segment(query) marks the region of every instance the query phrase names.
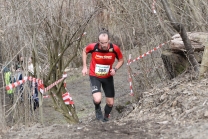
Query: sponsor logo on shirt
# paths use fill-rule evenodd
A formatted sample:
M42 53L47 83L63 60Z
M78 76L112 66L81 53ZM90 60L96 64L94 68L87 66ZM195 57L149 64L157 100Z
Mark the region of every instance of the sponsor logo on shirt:
M110 47L109 52L113 52L113 48L111 48Z
M95 59L112 59L112 56L108 56L104 55L104 56L96 54Z

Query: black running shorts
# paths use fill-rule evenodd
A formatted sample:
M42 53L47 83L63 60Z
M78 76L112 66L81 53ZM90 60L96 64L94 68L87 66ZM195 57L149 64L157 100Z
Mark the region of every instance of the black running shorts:
M114 97L115 95L114 85L113 76L111 76L107 78L98 78L94 76L90 76L90 82L92 94L97 92L101 92L101 84L102 86L102 90L103 88L106 97Z

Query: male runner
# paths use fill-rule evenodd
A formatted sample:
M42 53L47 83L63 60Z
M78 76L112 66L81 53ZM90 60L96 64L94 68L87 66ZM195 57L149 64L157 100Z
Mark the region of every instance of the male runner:
M92 94L95 107L96 119L101 120L105 122L109 120L109 116L113 106L114 102L114 98L115 94L113 77L116 73L116 72L122 65L124 61L123 56L120 49L117 45L110 43L109 35L108 31L104 30L99 33L98 38L98 43L92 43L87 46L83 49L83 55L82 53L83 61L83 68L82 73L84 77L88 73L87 62L86 64L87 58L87 54L91 52L91 60L90 65L89 72L91 87ZM103 116L100 105L102 97L101 92L101 85L103 89L105 94L106 100L106 104L104 110L104 116ZM119 60L118 61L114 68L113 66L114 61L115 62L115 58Z

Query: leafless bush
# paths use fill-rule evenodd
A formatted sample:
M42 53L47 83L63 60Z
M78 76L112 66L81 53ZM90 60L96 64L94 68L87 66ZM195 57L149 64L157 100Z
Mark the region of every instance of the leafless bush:
M81 51L84 46L93 41L97 41L97 33L101 27L108 28L112 35L112 42L119 44L123 51L127 62L129 54L132 54L132 59L134 59L158 46L160 44L169 40L172 35L176 33L171 26L159 0L154 5L153 0L141 1L135 0L131 1L111 0L84 0L71 0L73 1L63 0L57 1L41 0L40 2L23 0L15 1L7 1L1 0L0 16L1 52L1 67L3 72L3 67L10 66L16 62L16 58L20 53L24 58L23 69L27 69L28 63L27 61L30 56L34 57L35 77L40 78L44 81L45 87L61 78L64 70L69 66L74 67L81 66ZM166 79L163 64L160 58L162 49L167 49L169 45L165 45L160 49L131 64L131 74L133 79L135 92L139 92L148 88L151 88L154 84ZM169 2L171 10L176 18L185 25L186 30L190 32L197 31L206 31L208 13L207 8L208 4L206 0L195 1L189 0L178 0ZM64 111L66 107L61 100L61 92L66 90L60 86L55 86L50 93L55 94L58 98L54 98L54 102L67 119L71 119ZM84 38L82 35L85 30L87 34ZM28 76L28 72L24 72L24 76ZM156 9L156 15L152 10ZM56 99L61 101L57 103ZM26 109L29 110L29 105ZM73 119L76 119L76 114ZM155 5L154 9L151 7Z
M51 1L46 0L42 2L21 0L22 1L10 2L2 1L1 21L1 29L3 30L2 43L2 50L7 53L2 53L2 63L3 67L10 66L17 62L16 57L20 54L24 59L21 65L23 69L23 76L30 76L27 70L29 57L33 57L34 72L33 77L41 79L46 87L53 83L62 77L64 71L74 59L77 55L79 51L83 34L87 25L96 13L96 9L91 7L87 8L83 8L87 1L71 1L63 0L59 1L55 0ZM61 84L55 86L48 92L54 101L55 106L57 111L60 111L69 123L74 123L78 122L78 118L75 112L75 108L71 105L65 105L62 98L62 93L66 92L62 80ZM31 90L25 87L23 91L24 97L24 107L22 108L28 111L30 106L27 100L28 94ZM29 119L30 117L29 113L25 112L24 116L18 114L16 121L23 121L20 119ZM23 113L17 109L20 106L15 104L11 109L18 113ZM43 121L42 113L41 106L40 108L40 120ZM40 107L42 104L42 99L39 99ZM29 120L25 120L26 125Z
M110 16L109 22L115 22L110 27L114 32L115 34L119 36L122 42L122 48L129 51L124 51L127 62L129 54L132 54L132 60L151 50L163 43L171 39L170 37L176 33L170 23L167 17L161 2L157 0L155 4L153 0L145 1L122 1L118 0L114 1L109 0L107 1L101 0L105 8L106 14ZM166 80L166 76L163 64L160 57L162 49L168 49L168 43L161 48L157 50L151 54L131 64L131 74L133 79L134 85L134 91L136 92L150 88L156 83ZM190 32L197 31L204 31L207 26L207 9L204 7L208 4L205 0L199 1L180 1L168 1L171 8L171 11L181 24L182 22L186 30ZM153 12L156 11L156 13Z

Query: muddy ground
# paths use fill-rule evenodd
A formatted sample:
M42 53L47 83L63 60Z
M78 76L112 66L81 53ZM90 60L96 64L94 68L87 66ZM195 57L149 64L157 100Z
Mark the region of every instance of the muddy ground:
M43 108L44 112L44 126L39 123L34 123L27 127L23 126L19 127L10 127L5 130L1 130L0 134L0 138L5 139L63 139L67 138L72 139L105 139L109 138L114 139L154 139L158 138L163 139L203 139L208 138L208 93L208 79L198 80L190 73L185 73L175 79L155 85L152 89L142 92L142 97L139 101L134 102L132 97L129 94L130 90L129 89L128 78L125 69L119 71L115 77L115 85L116 91L115 104L111 114L110 121L105 123L95 120L94 108L90 92L88 77L81 77L81 69L77 69L76 74L69 72L70 77L67 81L67 87L75 103L80 121L80 123L76 125L70 125L65 122L63 116L54 110L52 102L49 98L44 100L44 104ZM102 100L102 107L106 103ZM36 113L38 116L38 109Z

